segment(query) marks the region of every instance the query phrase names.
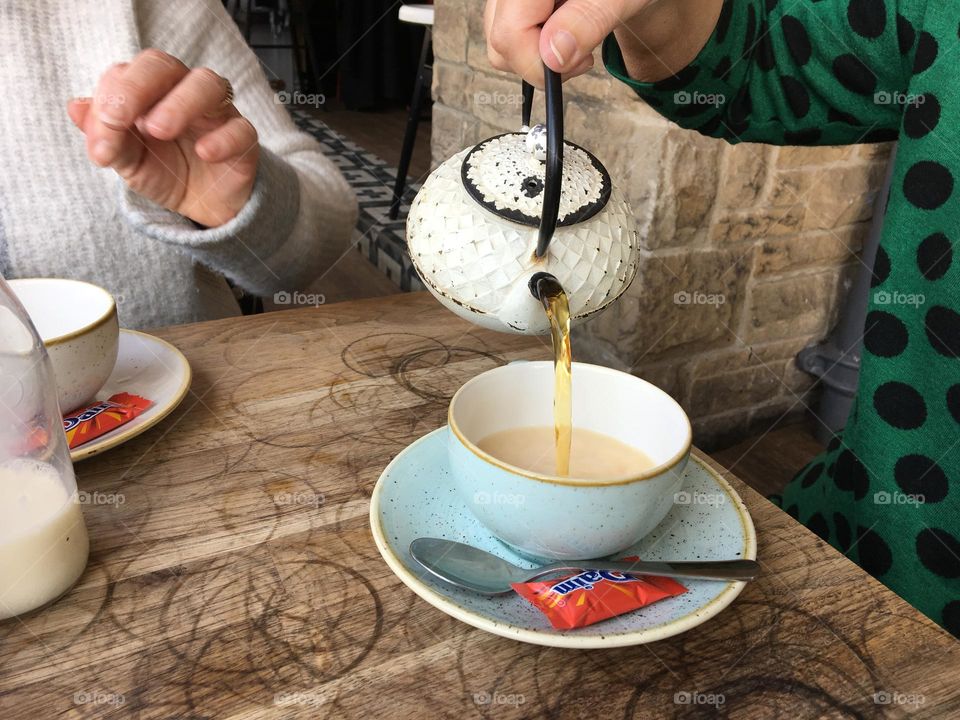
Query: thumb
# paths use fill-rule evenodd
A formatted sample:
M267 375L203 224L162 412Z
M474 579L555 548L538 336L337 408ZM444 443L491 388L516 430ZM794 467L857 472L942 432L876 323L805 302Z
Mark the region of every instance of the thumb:
M642 0L566 0L550 17L544 25L540 37L540 53L543 60L550 68L558 72L567 72L583 63L611 32L620 25L625 14L633 15L646 3Z

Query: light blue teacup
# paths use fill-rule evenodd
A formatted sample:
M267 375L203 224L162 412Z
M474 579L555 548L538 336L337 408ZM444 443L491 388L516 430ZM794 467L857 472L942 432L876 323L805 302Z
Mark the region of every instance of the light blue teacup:
M456 486L473 513L495 536L525 556L540 559L577 560L609 556L626 549L648 534L668 513L682 482L682 475L691 447L691 426L682 408L666 393L646 381L626 373L594 365L574 363L572 371L573 426L605 434L644 452L656 466L602 481L543 475L502 462L480 449L477 444L491 434L513 428L553 425L554 374L552 362L518 362L492 369L468 381L455 394L449 408L449 459Z

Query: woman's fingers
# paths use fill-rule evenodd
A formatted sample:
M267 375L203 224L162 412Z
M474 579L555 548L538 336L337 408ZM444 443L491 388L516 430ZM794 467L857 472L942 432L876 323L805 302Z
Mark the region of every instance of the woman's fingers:
M189 72L187 67L175 57L155 49L142 50L129 64L120 67L120 71L105 75L98 87L98 95L104 99L99 105L98 118L111 128L124 129L131 127L137 118L147 113L157 102L168 94Z
M197 68L189 71L146 115L146 129L155 137L162 140L174 139L195 121L222 111L225 117L230 117L229 106L223 105L228 96L228 85L226 80L209 68Z
M205 134L196 141L195 150L199 158L210 163L223 162L235 157L240 161L251 160L256 161L256 153L252 152L257 146L258 141L257 131L248 119L240 116L231 118L215 129Z
M493 17L487 39L491 51L491 62L500 58L506 61L507 67L501 69L510 69L538 88L543 86L543 69L539 51L540 25L549 18L554 9L554 0L497 0L493 13Z
M622 25L624 19L635 15L653 0L567 0L559 4L551 0L488 0L484 18L484 25L488 43L488 55L492 64L499 69L511 70L533 84L542 87L543 81L542 63L560 73L565 79L587 72L593 66L592 53L610 32Z

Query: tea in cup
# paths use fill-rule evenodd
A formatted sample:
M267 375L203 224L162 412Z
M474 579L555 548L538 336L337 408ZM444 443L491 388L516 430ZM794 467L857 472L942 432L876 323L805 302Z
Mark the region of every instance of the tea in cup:
M479 521L501 540L525 556L537 559L580 560L609 556L630 547L655 528L671 509L691 447L691 427L685 412L667 393L639 378L620 371L583 363L572 363L572 439L569 474L560 476L554 469L554 375L552 362L516 362L483 373L464 384L452 399L449 410L449 462L458 491Z

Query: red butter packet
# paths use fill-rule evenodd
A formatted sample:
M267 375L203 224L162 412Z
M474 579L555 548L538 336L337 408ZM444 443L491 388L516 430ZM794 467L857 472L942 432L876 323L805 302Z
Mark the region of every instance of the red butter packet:
M141 414L152 405L152 401L139 396L124 392L115 394L106 400L97 401L86 407L73 411L63 418L63 425L68 441L69 448L73 449L129 422Z
M578 574L553 580L511 584L512 588L521 596L544 613L554 628L564 630L587 626L643 607L662 599L679 595L687 591L684 586L672 579L658 576L629 577L619 572L588 570ZM628 557L622 561L635 561L638 557Z

